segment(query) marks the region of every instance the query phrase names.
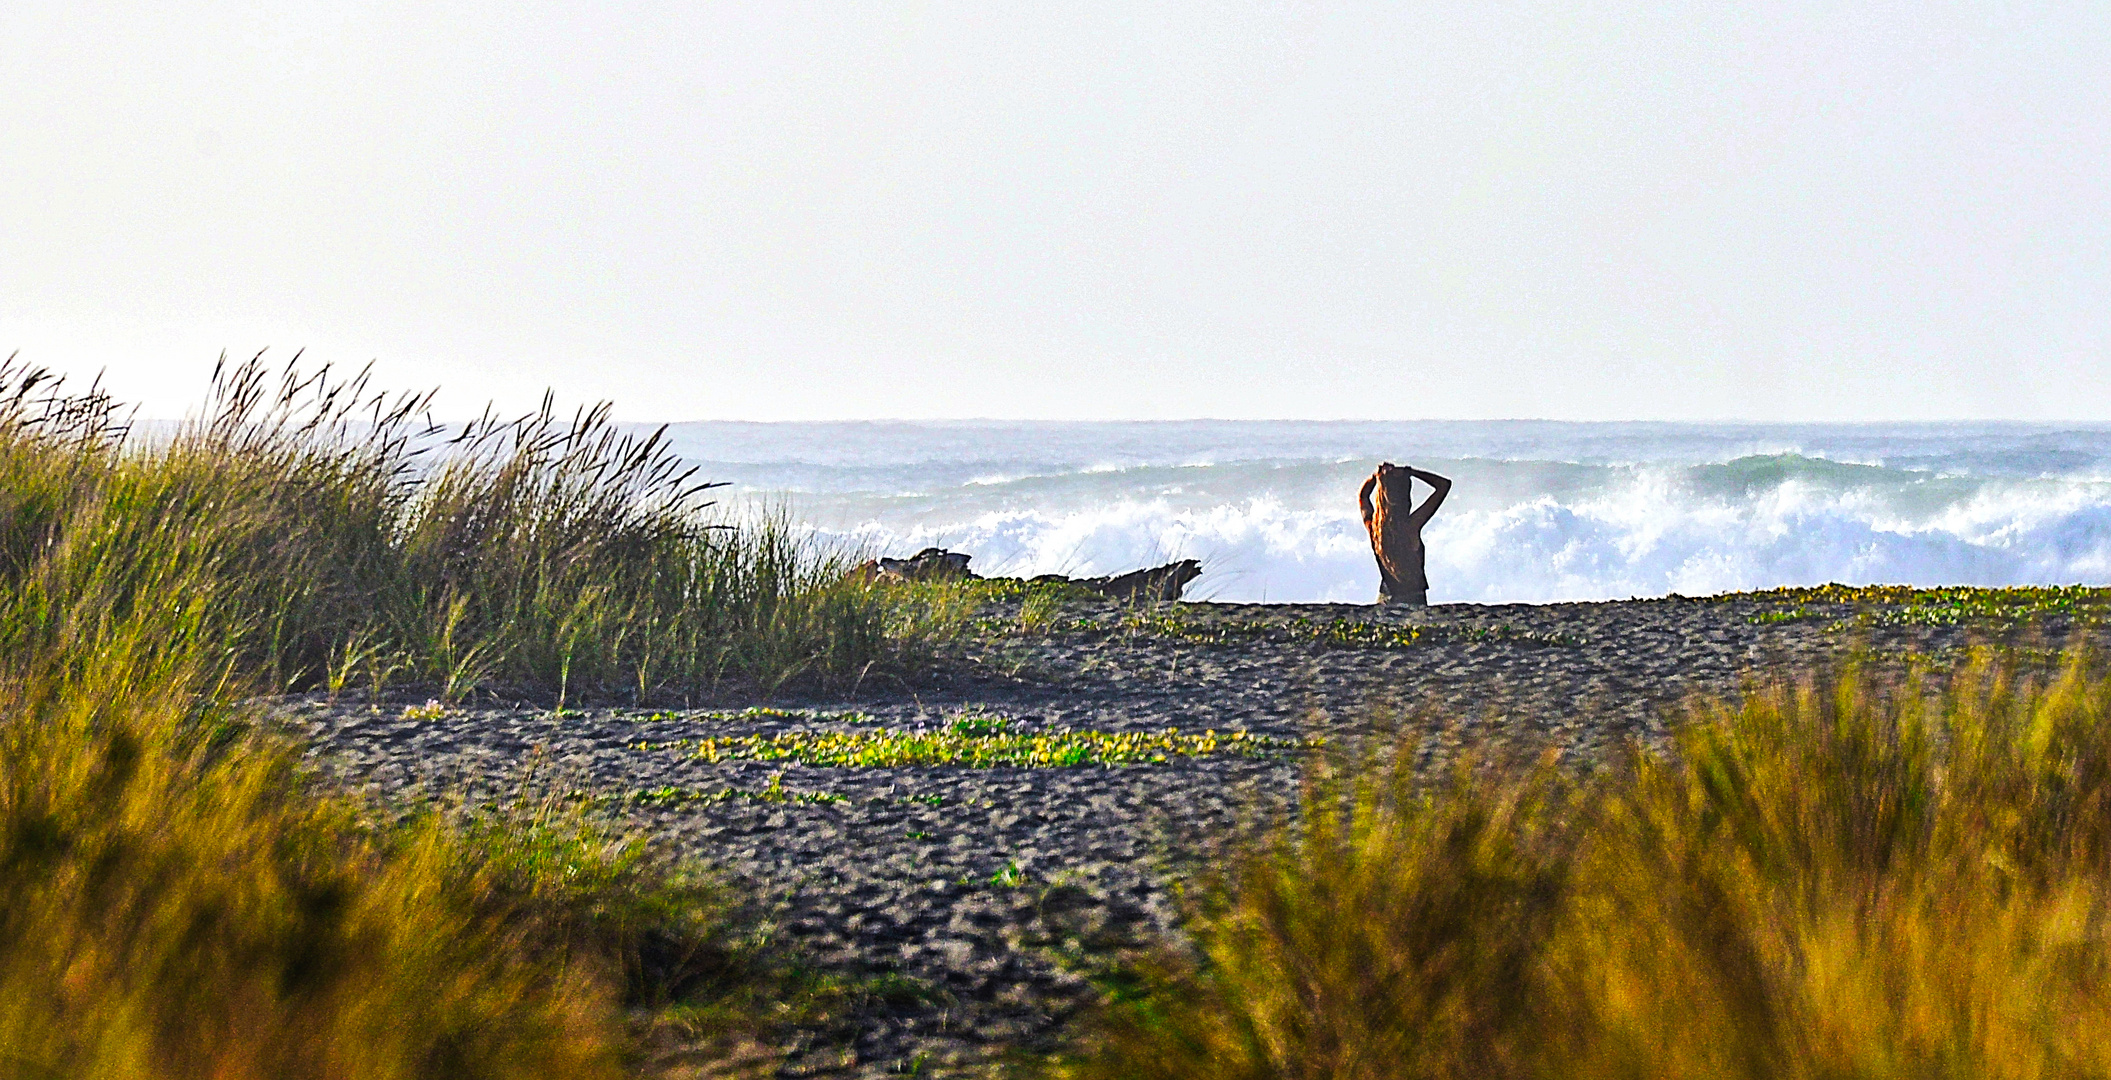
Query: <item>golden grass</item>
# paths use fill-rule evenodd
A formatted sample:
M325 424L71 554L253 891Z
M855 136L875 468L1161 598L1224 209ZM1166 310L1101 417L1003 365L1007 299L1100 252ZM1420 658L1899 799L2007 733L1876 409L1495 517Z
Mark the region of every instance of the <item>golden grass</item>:
M586 1077L619 1075L622 1030L616 1010L620 980L597 948L563 948L530 882L511 872L499 850L471 843L436 820L389 836L367 830L349 804L316 791L299 773L292 752L241 730L242 715L200 704L195 680L209 670L155 639L158 619L139 615L85 662L49 664L40 676L13 655L0 689L0 1055L8 1075L88 1077Z
M1886 689L1852 671L1830 685L1768 685L1737 706L1701 709L1668 756L1637 751L1623 768L1583 781L1546 767L1467 766L1437 785L1414 775L1412 747L1321 767L1310 782L1298 823L1240 861L1197 901L1192 952L1169 951L1140 970L1140 983L1101 1016L1085 1049L1053 1071L1077 1078L1736 1077L2067 1077L2111 1074L2111 680L2078 655L2055 681L2036 683L1986 659L1931 701L1918 687Z

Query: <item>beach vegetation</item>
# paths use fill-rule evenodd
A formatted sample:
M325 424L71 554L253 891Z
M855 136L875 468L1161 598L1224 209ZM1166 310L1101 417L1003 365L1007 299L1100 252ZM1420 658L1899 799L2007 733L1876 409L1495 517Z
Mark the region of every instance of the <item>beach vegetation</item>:
M1109 617L1086 615L1052 627L1070 633L1159 639L1191 644L1235 647L1261 642L1299 643L1321 648L1389 650L1448 643L1504 643L1568 647L1583 646L1583 640L1564 633L1527 630L1506 624L1462 625L1443 623L1398 623L1336 617L1322 621L1301 615L1285 619L1214 618L1196 614L1173 603L1149 609L1128 610Z
M632 806L673 807L741 802L780 804L839 804L849 802L848 797L827 791L795 791L786 789L780 772L772 776L768 784L759 789L742 789L729 786L711 790L672 785L626 792L616 797L616 801Z
M1016 627L1019 633L1032 634L1047 632L1055 623L1064 599L1057 590L1042 589L1029 592L1021 598L1016 619Z
M0 366L0 480L0 575L26 598L93 589L114 613L159 600L170 574L214 575L228 602L197 613L198 628L273 687L379 692L404 681L424 684L446 706L490 683L645 699L685 696L729 684L768 690L790 682L854 680L888 663L916 619L879 591L845 579L846 560L816 551L781 520L734 522L715 518L707 484L679 461L660 434L623 431L601 406L560 416L547 397L540 411L507 421L488 415L451 429L423 420L430 396L380 394L364 380L248 362L219 370L204 414L155 439L132 437L107 396L63 394L43 371Z
M1720 601L1740 600L1782 605L1780 609L1751 616L1750 621L1760 623L1832 618L1845 628L1849 618L1875 626L1964 626L1986 631L2005 631L2053 616L2070 620L2070 626L2099 626L2111 615L2111 588L2087 586L1948 587L1932 588L1891 585L1852 586L1835 583L1825 585L1723 594L1712 599ZM1835 611L1813 610L1809 605L1835 605ZM1854 610L1840 613L1839 606Z
M29 1077L612 1077L653 1071L651 1049L667 1041L636 1018L758 997L757 984L778 982L769 952L747 936L727 894L656 860L642 844L547 804L383 814L333 790L304 768L298 749L271 736L259 706L226 703L243 687L218 642L197 632L191 608L165 599L92 624L78 597L48 596L45 616L61 620L60 646L0 657L0 1033L0 1073ZM770 1013L721 1007L711 1041L766 1030ZM215 601L211 576L191 580L199 606ZM707 1053L692 1032L680 1053ZM11 595L8 617L28 618Z
M1296 819L1193 891L1187 942L1135 967L1133 988L1104 1007L1081 1051L1051 1069L1072 1078L1718 1077L2111 1076L2111 1009L2103 992L2111 965L2111 680L2088 656L2070 655L2059 673L2040 677L1984 654L1940 688L1848 670L1831 680L1761 684L1739 702L1698 706L1668 750L1634 749L1620 767L1576 777L1545 761L1466 761L1439 778L1423 775L1414 740L1325 755L1313 765Z
M1581 640L1567 634L1526 630L1506 624L1475 625L1431 624L1390 624L1336 618L1323 623L1301 617L1290 621L1287 629L1291 636L1327 647L1393 649L1410 647L1422 643L1486 642L1575 647L1584 644Z
M675 721L695 721L732 724L739 723L788 722L861 724L878 722L871 714L858 710L791 709L767 706L752 706L736 710L684 710L680 711L658 710L642 714L617 714L634 723L655 723Z
M1747 622L1757 625L1769 625L1821 619L1836 618L1822 610L1818 611L1799 605L1789 608L1762 612L1748 617Z
M1017 730L1005 719L977 716L958 719L946 727L931 729L880 729L852 732L788 732L636 744L638 749L688 753L707 761L743 760L792 763L824 767L885 768L932 766L1052 768L1160 764L1176 759L1209 756L1278 757L1303 749L1305 740L1252 734L1243 730L1190 732L1167 729L1140 733L1060 728L1031 731Z
M415 678L438 693L410 714L438 718L486 678L668 692L726 677L760 685L847 672L877 659L882 605L830 582L826 560L791 548L789 534L706 529L652 440L625 441L594 411L560 427L548 409L521 424L472 427L459 464L420 464L412 399L383 399L349 383L287 373L274 384L253 364L223 372L208 416L155 440L129 439L117 405L98 389L67 394L46 373L0 365L0 1076L38 1077L584 1078L659 1073L734 1060L731 1045L831 1006L721 889L662 861L638 841L553 802L464 807L365 804L317 777L265 710L273 691L309 685L334 693ZM661 571L677 578L642 600L620 592ZM706 607L689 615L670 608L675 596Z

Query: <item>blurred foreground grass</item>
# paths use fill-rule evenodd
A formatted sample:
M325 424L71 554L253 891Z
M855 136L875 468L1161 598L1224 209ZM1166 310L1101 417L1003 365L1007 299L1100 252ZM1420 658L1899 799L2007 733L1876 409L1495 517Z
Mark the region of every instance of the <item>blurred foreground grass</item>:
M1298 822L1227 870L1194 904L1192 949L1169 949L1142 969L1057 1074L1077 1078L1738 1077L2068 1077L2111 1076L2111 678L2079 653L2056 678L2039 682L1985 656L1942 689L1890 685L1851 671L1829 684L1772 684L1735 707L1702 708L1667 757L1638 751L1620 766L1580 780L1544 764L1470 762L1436 785L1416 779L1413 742L1315 767Z

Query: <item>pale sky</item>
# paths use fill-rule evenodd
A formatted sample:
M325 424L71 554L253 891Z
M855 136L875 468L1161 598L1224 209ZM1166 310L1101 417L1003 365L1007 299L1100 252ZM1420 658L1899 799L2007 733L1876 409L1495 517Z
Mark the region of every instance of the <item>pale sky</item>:
M283 3L10 0L0 4L0 354L107 381L154 416L180 414L222 350L374 365L384 385L443 388L444 411L611 398L624 419L936 417L1770 419L2111 418L2111 3L1947 4L1056 3Z

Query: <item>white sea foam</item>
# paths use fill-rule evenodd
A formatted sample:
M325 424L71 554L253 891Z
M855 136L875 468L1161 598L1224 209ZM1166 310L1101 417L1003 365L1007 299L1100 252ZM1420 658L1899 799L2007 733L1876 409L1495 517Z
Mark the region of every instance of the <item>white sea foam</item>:
M1692 594L1818 582L1946 584L2111 583L2111 429L1989 425L1802 426L1782 429L1703 425L1379 424L983 425L866 425L838 439L820 425L742 425L736 455L703 424L677 428L677 446L753 496L784 505L823 536L866 550L899 555L932 544L972 553L983 573L1107 573L1190 556L1206 567L1191 594L1225 600L1371 600L1377 579L1353 493L1380 457L1425 465L1456 479L1453 495L1426 532L1432 601L1527 602Z

